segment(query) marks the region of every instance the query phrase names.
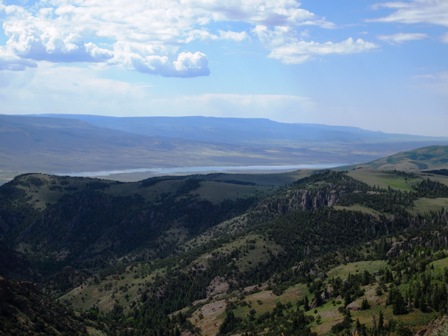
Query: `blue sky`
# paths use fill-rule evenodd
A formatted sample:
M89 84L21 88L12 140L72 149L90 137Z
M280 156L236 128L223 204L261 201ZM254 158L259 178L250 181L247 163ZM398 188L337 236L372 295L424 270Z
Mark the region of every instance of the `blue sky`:
M44 0L40 1L2 0L0 4L0 114L75 113L120 116L171 116L194 115L223 117L266 118L283 122L354 126L384 132L448 136L448 0L379 1L371 0L240 0L219 1L207 0Z

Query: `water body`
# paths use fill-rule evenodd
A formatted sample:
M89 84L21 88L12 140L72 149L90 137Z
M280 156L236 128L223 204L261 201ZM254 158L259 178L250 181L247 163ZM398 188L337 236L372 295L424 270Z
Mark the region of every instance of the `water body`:
M289 165L259 166L204 166L182 167L147 168L115 170L94 171L84 172L77 172L61 173L56 175L61 175L79 177L105 177L120 174L127 174L146 173L157 176L158 175L185 175L194 174L217 173L232 173L255 172L284 172L305 169L325 169L348 165L341 163L329 163L327 164L311 164Z

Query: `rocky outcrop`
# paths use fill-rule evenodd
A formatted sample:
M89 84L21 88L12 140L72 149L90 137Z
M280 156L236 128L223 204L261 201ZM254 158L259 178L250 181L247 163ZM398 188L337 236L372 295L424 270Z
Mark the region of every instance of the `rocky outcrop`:
M329 184L317 190L303 189L293 189L288 191L285 196L271 198L263 202L259 207L260 211L276 214L284 214L298 210L313 211L325 207L330 207L336 204L341 196L353 191L342 185L337 185L339 186Z

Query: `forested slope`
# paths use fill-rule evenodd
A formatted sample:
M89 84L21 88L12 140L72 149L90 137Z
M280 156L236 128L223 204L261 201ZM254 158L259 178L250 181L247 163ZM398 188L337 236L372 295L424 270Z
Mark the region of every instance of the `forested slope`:
M373 171L369 168L358 168L347 172L326 171L299 175L296 181L287 185L263 183L263 178L238 175L216 175L156 178L134 183L120 183L101 180L30 174L21 176L0 188L0 232L4 249L25 267L21 273L10 263L2 262L0 274L35 281L46 296L78 312L78 322L96 332L111 335L216 335L280 335L412 335L416 333L434 335L445 327L443 316L448 312L448 176L434 172Z

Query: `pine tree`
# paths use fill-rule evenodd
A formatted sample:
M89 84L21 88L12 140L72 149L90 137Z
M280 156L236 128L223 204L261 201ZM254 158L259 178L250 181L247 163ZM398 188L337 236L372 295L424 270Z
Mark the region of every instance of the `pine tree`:
M304 302L304 309L305 311L309 311L310 310L309 301L308 297L306 296L305 295Z
M383 331L384 327L384 316L382 311L380 310L379 314L378 325L378 329L380 332L381 333Z

